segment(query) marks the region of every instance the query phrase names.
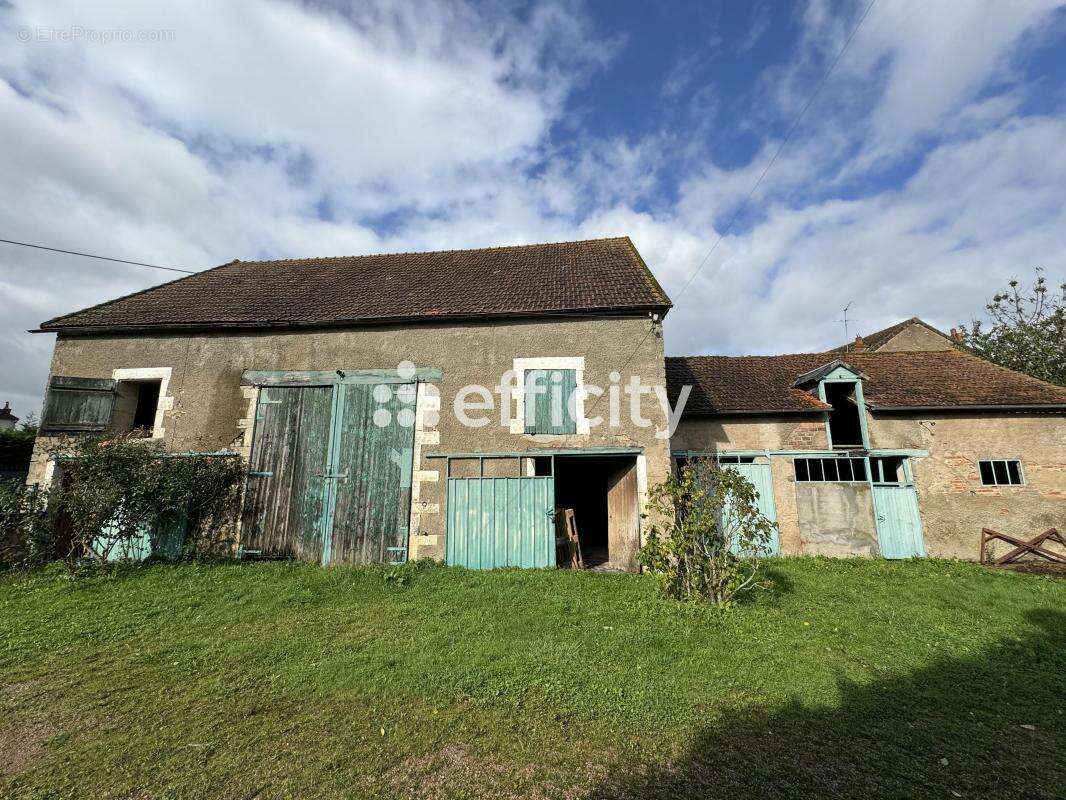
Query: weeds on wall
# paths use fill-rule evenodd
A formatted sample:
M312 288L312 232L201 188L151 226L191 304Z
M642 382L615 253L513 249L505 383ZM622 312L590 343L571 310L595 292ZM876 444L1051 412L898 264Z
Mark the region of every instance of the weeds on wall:
M775 524L759 512L757 504L758 495L752 484L735 470L720 466L713 459L700 459L683 466L680 472L649 490L649 517L668 521L653 524L639 556L642 565L659 576L664 594L678 600L708 602L720 607L730 607L740 598L765 585L759 578L762 557L768 554Z
M55 477L47 488L25 487L9 482L0 489L0 524L3 528L4 551L0 559L19 566L37 566L49 560L61 559L73 574L85 563L134 558L173 557L227 553L235 537L244 467L240 458L207 454L181 455L164 453L161 443L128 438L72 437L58 440L51 449L57 464Z

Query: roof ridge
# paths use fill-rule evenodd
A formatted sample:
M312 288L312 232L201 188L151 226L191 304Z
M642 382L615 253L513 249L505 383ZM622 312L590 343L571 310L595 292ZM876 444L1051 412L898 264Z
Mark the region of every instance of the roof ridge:
M263 259L243 261L234 259L242 264L294 264L312 262L323 262L370 258L399 256L436 255L510 250L519 250L529 248L584 244L598 242L625 241L629 240L629 236L612 236L573 240L566 240L550 242L537 242L515 245L499 245L471 248L454 248L438 250L425 250L378 252L354 255L269 259Z

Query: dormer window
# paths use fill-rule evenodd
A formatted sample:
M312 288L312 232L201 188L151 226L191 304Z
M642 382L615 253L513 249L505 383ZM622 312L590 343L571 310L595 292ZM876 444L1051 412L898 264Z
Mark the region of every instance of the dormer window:
M824 386L825 402L833 407L829 414L829 429L833 449L861 448L865 445L862 432L861 413L857 390L858 382L826 382Z
M825 413L827 433L831 448L845 450L870 448L866 422L866 410L862 386L863 374L843 361L835 360L799 377L792 386L816 396L827 407Z

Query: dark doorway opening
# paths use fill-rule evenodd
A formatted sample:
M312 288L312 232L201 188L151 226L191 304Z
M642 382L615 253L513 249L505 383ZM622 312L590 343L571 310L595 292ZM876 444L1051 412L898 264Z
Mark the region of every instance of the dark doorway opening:
M635 556L639 546L639 512L636 493L636 456L556 456L555 461L555 502L557 514L566 509L573 510L584 566L588 568L636 570ZM568 564L566 560L560 558L559 564Z
M834 448L850 448L863 446L862 432L855 383L834 383L826 382L825 387L826 402L834 408L829 415L830 434Z

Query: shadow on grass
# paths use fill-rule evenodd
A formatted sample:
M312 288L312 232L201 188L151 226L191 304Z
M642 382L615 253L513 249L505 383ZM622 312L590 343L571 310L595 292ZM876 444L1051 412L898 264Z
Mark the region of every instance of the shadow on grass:
M763 603L769 602L773 603L794 592L794 584L790 576L783 570L775 566L770 562L762 568L760 578L767 583L765 588L754 595L749 595L744 602L756 601Z
M668 764L650 764L607 781L587 796L596 800L635 798L780 797L1063 797L1066 785L1066 613L1035 609L1026 616L1032 627L969 658L941 660L926 669L862 685L843 681L839 706L806 707L798 703L772 712L740 711L726 715L698 733L683 757Z

